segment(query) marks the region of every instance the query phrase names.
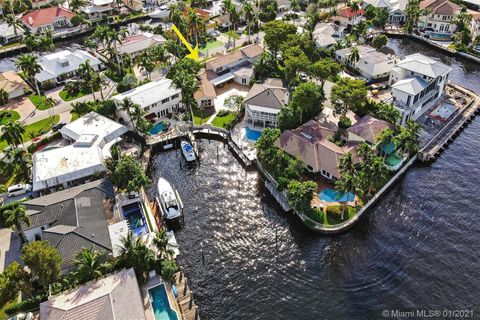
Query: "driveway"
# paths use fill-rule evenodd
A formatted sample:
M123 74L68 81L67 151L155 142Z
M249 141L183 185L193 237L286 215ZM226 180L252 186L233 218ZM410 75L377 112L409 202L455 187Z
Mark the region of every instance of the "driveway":
M3 107L3 109L8 110L13 110L19 113L20 115L20 121L21 121L29 117L35 109L35 107L32 102L28 98L24 96L25 97L21 97L10 100L8 104L7 105Z
M3 272L5 268L10 264L15 261L21 263L20 253L21 249L21 241L20 236L15 233L10 229L6 228L0 228L0 272Z

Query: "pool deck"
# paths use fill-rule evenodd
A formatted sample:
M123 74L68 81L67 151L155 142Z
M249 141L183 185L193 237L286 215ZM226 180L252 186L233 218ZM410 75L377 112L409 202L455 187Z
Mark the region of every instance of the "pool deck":
M312 207L316 207L320 209L325 212L328 206L342 205L345 203L341 202L329 202L320 200L320 199L317 194L327 188L334 189L335 189L335 186L331 183L329 183L326 179L322 178L320 178L315 181L317 184L317 189L314 194L311 204ZM353 202L348 202L349 207L350 206L356 206L358 203L358 198L356 194Z
M141 288L142 292L143 302L146 318L148 320L156 320L154 315L149 293L148 292L149 289L157 286L163 283L165 284L168 297L173 308L177 313L179 315L179 319L183 319L181 313L178 303L173 294L171 285L168 283L163 281L160 276L151 277L146 284Z
M178 294L177 300L181 313L182 319L187 320L200 320L200 318L197 307L193 299L192 291L189 288L187 284L187 279L183 272L177 272L174 276Z

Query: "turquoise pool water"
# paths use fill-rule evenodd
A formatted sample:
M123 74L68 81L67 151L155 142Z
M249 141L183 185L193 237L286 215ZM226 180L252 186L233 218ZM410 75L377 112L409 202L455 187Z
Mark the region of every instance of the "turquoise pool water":
M150 135L154 135L159 133L165 130L166 128L166 126L164 122L159 122L147 133Z
M388 165L393 167L397 165L401 162L402 162L403 158L398 156L396 153L392 153L385 159L385 163Z
M323 201L330 202L345 202L348 195L348 201L350 202L354 201L355 194L354 196L354 194L350 192L347 194L340 195L340 193L334 189L326 188L319 193L318 194L319 199Z
M160 285L152 288L148 290L152 304L152 307L154 312L155 320L178 320L177 314L170 306L165 286L164 283Z
M245 130L247 139L254 141L257 141L259 138L261 134L261 131L254 130L247 127L245 127Z
M452 36L453 35L448 34L432 32L429 32L428 34L432 40L451 40Z

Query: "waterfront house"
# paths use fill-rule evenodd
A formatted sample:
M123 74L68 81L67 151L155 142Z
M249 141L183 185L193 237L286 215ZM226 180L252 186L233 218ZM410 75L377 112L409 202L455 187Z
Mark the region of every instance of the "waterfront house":
M210 82L205 71L202 71L197 77L199 81L199 89L195 92L194 97L199 107L214 107L214 102L217 95L214 86Z
M54 0L32 0L31 3L32 8L36 9L48 6L52 4L58 4L62 1Z
M152 47L161 45L167 41L162 35L157 35L152 33L146 32L141 32L141 33L130 35L124 39L117 45L117 49L119 53L124 54L128 54L133 60L142 52L147 49Z
M336 45L337 41L344 35L343 33L344 27L338 25L333 23L317 23L312 33L313 40L318 48L327 48Z
M433 40L437 40L450 41L456 29L456 25L451 20L460 12L461 6L448 0L425 0L420 2L420 9L429 13L419 17L417 25L420 30L429 38Z
M287 89L283 87L282 81L279 79L268 79L262 84L254 84L248 93L244 100L245 112L245 120L246 124L255 127L265 128L266 127L271 127L275 128L278 127L278 115L281 109L288 104L289 98L289 94Z
M23 38L25 32L21 27L17 26L16 29L12 26L6 23L7 22L1 22L0 20L0 45L9 43L20 40Z
M388 22L392 24L403 24L406 20L406 8L409 0L365 0L361 3L365 9L368 5L387 10L389 14Z
M310 120L299 127L298 128L284 131L276 143L279 148L303 162L308 171L320 174L328 179L336 179L340 177L340 172L338 166L340 159L348 152L354 153L354 149L361 143L357 141L346 142L343 146L339 146L330 140L338 130L338 126L332 122L324 121L322 123L314 120Z
M77 49L73 51L65 50L39 57L39 63L42 68L42 71L35 75L36 80L41 84L45 86L54 86L67 79L75 77L78 73L79 67L82 63L89 61L90 66L96 71L100 70L102 65L101 61L89 53L83 50Z
M87 16L90 21L95 21L100 20L105 17L112 15L114 10L114 0L92 0L85 5L85 6L81 8L82 12Z
M28 90L28 85L16 72L12 71L8 71L0 74L0 89L2 89L8 93L10 99L16 98L24 95L26 90Z
M224 54L218 54L206 62L207 75L208 79L214 87L222 85L232 80L240 84L248 85L253 74L253 64L256 62L263 52L263 48L258 44L251 44L234 51Z
M69 188L90 179L93 175L106 171L104 163L106 159L110 157L110 150L111 146L121 141L121 137L128 131L128 128L112 120L94 112L91 112L86 115L63 127L60 131L64 139L72 143L62 147L44 149L35 153L32 158L32 169L33 191L45 193L52 189L61 188Z
M109 179L101 179L68 189L29 200L23 203L30 221L30 227L23 223L21 227L27 241L43 240L47 241L58 250L62 258L61 268L64 272L72 270L74 266L73 259L83 248L92 248L106 254L113 252L108 228L109 220L114 221L121 218L115 218L114 213L115 196L113 186Z
M352 8L348 6L338 9L337 15L332 18L335 23L345 27L351 28L352 26L356 25L365 18L363 18L364 13L365 13L363 9L356 10L352 10Z
M119 319L146 320L143 300L137 280L134 269L125 269L100 279L92 281L74 290L71 290L54 296L50 296L47 301L40 303L40 320L54 320L101 319L108 320Z
M377 80L379 79L388 78L390 72L395 64L395 57L389 54L386 54L378 51L374 48L366 45L360 45L355 47L358 49L360 58L355 64L352 64L349 58L352 50L352 47L342 49L335 51L335 56L336 60L352 68L353 68L369 81Z
M111 99L116 103L117 109L117 115L123 123L131 124L130 117L126 110L121 110L122 103L124 99L129 98L133 103L137 104L147 113L146 118L152 120L156 118L162 118L174 112L178 111L182 108L181 97L181 90L175 87L171 79L161 79L159 80L153 81L115 96Z
M21 19L22 19L23 23L31 33L44 32L49 30L54 31L58 29L64 28L68 28L72 26L71 20L75 15L74 13L68 10L61 7L48 7L50 8L39 9L31 11L23 15Z
M452 69L444 64L438 61L418 53L407 56L402 60L398 62L391 72L389 80L392 90L392 97L390 102L400 111L401 115L400 124L404 124L409 119L415 120L419 117L434 104L442 98L448 80L448 76Z
M346 130L348 135L347 141L355 141L364 142L372 146L376 146L378 143L378 137L384 130L388 128L393 130L395 126L385 121L376 118L370 115L366 115Z

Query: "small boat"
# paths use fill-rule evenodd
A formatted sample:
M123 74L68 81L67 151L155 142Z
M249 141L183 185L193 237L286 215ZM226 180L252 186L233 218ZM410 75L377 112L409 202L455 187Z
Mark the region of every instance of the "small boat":
M159 195L158 201L161 209L164 215L167 220L171 220L176 219L182 216L183 208L183 204L179 196L177 191L173 189L169 182L163 178L159 178L157 186Z
M188 162L191 162L196 160L196 157L195 152L192 146L189 142L185 141L181 141L181 146L182 152L184 156Z
M171 250L173 254L172 258L176 259L175 258L180 254L179 246L177 242L173 231L168 231L167 233L168 241L167 245L167 249Z
M149 17L153 19L158 19L167 18L169 15L169 10L167 6L161 6L160 8L153 11L149 13Z

